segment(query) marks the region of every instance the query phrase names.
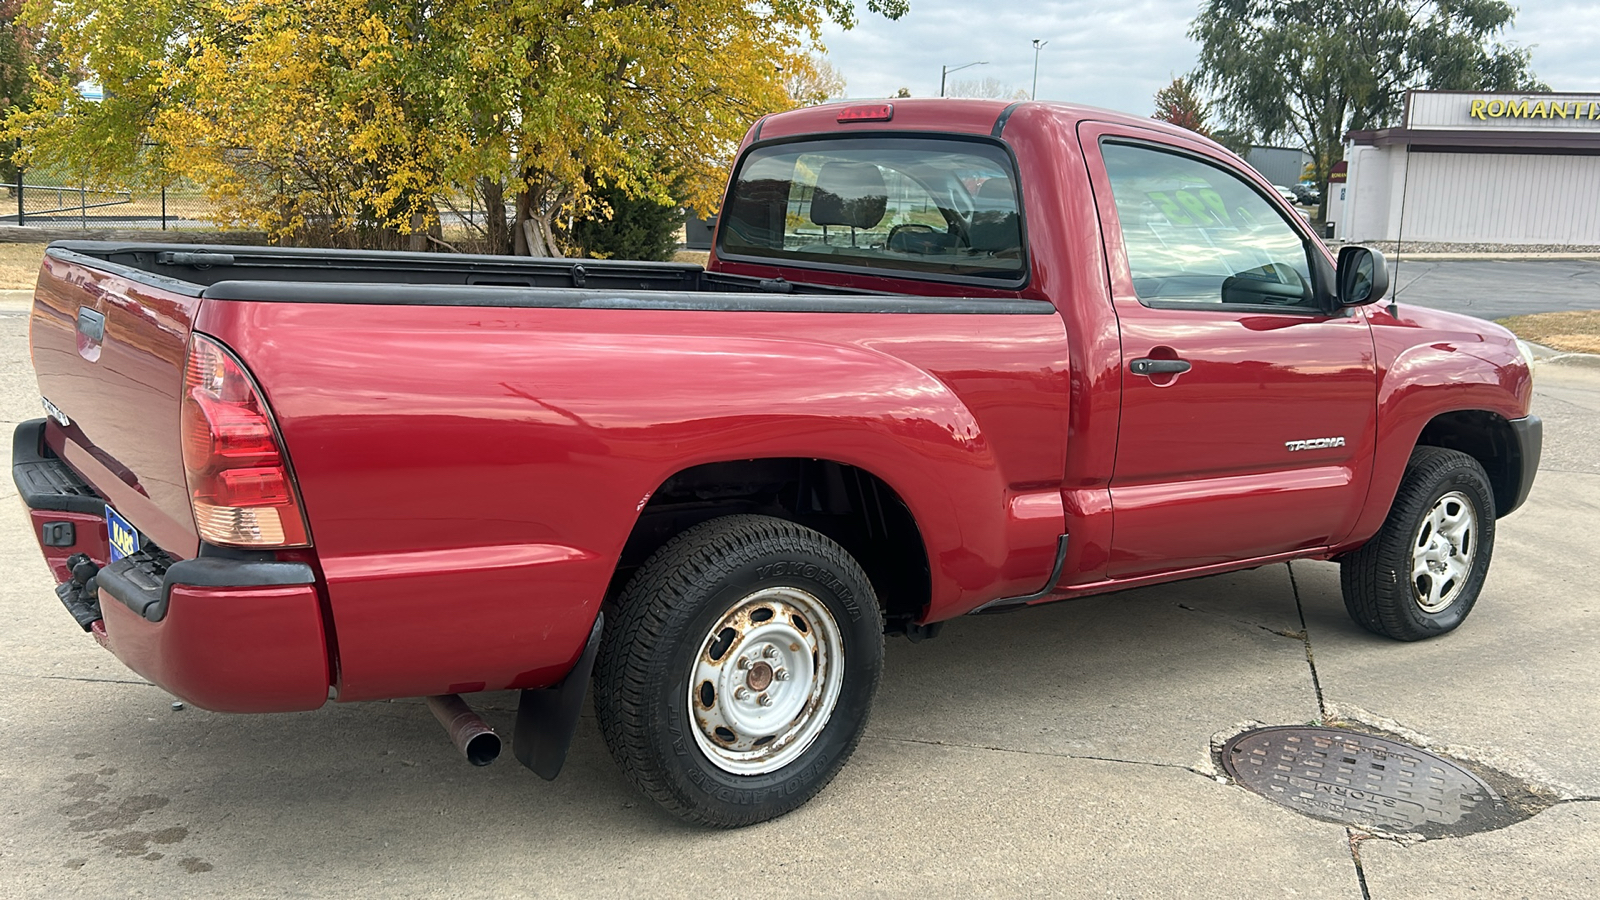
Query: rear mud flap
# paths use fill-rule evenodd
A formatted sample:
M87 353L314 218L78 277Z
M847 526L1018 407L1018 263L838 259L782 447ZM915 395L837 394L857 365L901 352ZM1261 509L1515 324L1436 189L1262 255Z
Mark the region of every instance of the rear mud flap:
M513 753L517 760L545 780L554 780L562 769L576 729L603 631L604 612L598 615L584 649L576 665L560 683L548 688L522 691L512 742Z

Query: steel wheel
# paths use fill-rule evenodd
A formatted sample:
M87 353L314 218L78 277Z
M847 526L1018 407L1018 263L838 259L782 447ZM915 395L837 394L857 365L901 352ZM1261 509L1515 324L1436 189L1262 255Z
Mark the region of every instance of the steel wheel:
M781 768L805 752L825 726L837 702L844 673L843 642L833 617L819 599L795 587L774 587L758 591L737 602L703 640L688 688L691 725L696 742L712 763L727 772L743 775L763 774Z
M1452 491L1439 497L1420 524L1413 544L1412 561L1412 582L1417 602L1425 613L1437 613L1449 606L1462 592L1472 571L1476 531L1476 518L1472 503L1460 491Z
M864 730L882 667L883 621L870 580L851 556L830 538L796 523L759 515L731 515L696 524L660 547L644 562L619 594L595 663L595 711L608 748L628 779L673 814L704 825L735 828L773 819L799 807L828 784L850 756Z

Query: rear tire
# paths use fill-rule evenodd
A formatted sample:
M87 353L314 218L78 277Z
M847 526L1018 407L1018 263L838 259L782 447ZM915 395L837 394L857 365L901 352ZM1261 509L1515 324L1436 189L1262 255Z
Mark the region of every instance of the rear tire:
M861 568L840 546L819 533L787 521L763 516L739 515L716 519L689 529L655 552L623 588L616 617L609 616L596 667L595 709L607 746L627 778L670 812L691 822L718 827L739 827L772 819L800 807L830 782L853 751L864 729L882 667L882 620L873 590Z
M1473 608L1484 581L1492 555L1495 527L1493 494L1486 473L1475 459L1461 452L1425 445L1414 450L1389 515L1380 531L1365 545L1341 560L1341 588L1351 619L1373 632L1403 641L1414 641L1449 632L1461 624Z

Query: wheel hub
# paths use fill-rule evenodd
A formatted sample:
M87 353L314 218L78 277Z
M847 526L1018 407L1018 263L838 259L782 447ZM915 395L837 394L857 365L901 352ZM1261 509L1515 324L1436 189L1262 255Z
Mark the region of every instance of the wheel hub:
M746 679L747 686L750 690L759 692L766 690L773 680L774 673L772 667L765 662L761 662L752 667Z

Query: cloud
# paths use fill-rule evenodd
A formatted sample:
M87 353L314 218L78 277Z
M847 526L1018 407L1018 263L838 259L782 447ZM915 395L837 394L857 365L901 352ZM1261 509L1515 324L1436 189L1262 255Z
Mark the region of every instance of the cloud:
M1033 76L1033 38L1050 41L1038 56L1038 99L1068 101L1146 115L1153 111L1153 93L1196 65L1197 44L1186 37L1200 0L1131 0L1121 3L1056 0L1022 3L1011 0L911 0L911 12L895 23L861 9L859 27L847 33L829 25L823 33L830 57L846 77L849 97L885 97L906 86L917 98L938 96L941 65L954 67L983 59L989 64L963 70L951 79L993 78L1015 89L1029 90ZM1557 91L1600 91L1600 72L1592 62L1600 48L1600 22L1590 3L1523 4L1516 28L1504 37L1512 43L1532 47L1534 71Z
M1034 60L1033 38L1049 41L1038 55L1038 99L1065 100L1141 113L1151 112L1155 91L1195 65L1195 47L1185 36L1197 5L1191 0L1134 0L1122 3L1054 1L1025 4L957 2L953 0L912 0L912 11L896 23L865 13L856 29L846 33L830 26L823 37L833 61L845 73L850 97L885 97L906 86L918 97L938 96L941 65L954 67L981 60L988 62L950 77L957 79L992 77L1014 88L1028 90L1032 85Z
M1533 71L1556 91L1586 92L1600 91L1600 70L1595 67L1595 56L1600 53L1600 17L1596 17L1593 3L1539 3L1522 5L1513 30L1506 36L1510 42L1531 48Z

